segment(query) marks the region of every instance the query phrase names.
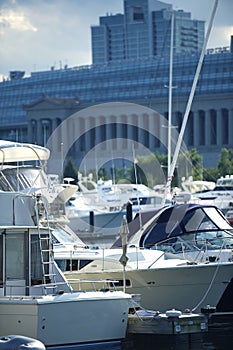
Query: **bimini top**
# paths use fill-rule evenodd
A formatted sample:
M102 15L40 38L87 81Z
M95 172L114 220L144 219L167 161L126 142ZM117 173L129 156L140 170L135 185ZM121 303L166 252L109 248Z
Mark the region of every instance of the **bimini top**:
M209 205L191 204L179 204L181 205L170 206L161 208L155 211L142 212L140 218L138 213L133 221L129 223L128 246L132 245L145 248L149 248L166 241L179 237L185 239L194 235L196 238L211 235L219 239L225 235L226 230L231 237L232 245L233 243L233 229L222 213L217 207ZM120 240L114 244L119 246Z
M18 162L33 161L41 161L48 160L50 155L50 151L46 148L41 146L31 144L15 142L0 140L0 163Z

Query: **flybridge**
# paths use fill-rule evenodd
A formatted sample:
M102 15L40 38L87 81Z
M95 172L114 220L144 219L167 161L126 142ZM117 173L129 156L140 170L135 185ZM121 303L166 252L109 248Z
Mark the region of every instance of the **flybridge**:
M22 162L27 161L39 161L48 160L49 156L50 156L50 152L47 148L36 145L24 143L13 142L0 140L0 162L3 163L15 162L22 161Z

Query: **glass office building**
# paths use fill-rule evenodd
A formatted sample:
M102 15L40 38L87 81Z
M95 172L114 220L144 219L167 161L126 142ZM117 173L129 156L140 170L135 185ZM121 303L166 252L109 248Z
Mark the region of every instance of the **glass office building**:
M182 10L176 11L172 10L172 5L155 0L124 0L124 14L120 14L103 16L99 18L99 26L91 26L92 40L92 63L97 64L126 59L135 59L166 55L170 52L171 30L171 18L172 12L174 12L174 42L173 44L175 53L181 53L185 54L199 51L202 48L204 40L204 22L199 20L192 20L190 13Z

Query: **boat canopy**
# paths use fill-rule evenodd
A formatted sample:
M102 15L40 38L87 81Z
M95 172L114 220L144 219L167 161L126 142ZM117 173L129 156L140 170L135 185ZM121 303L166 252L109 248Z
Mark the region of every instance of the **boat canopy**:
M222 231L226 230L232 234L233 230L232 226L227 221L221 211L216 207L212 205L188 204L182 204L161 208L160 210L143 212L134 219L129 225L128 246L146 247L149 248L159 243L164 242L168 239L190 235L194 233L197 234L201 232L212 232L218 234ZM115 246L120 244L119 240Z
M49 159L50 153L49 149L46 148L41 146L31 144L15 142L0 140L0 162L3 163L15 162L34 161L44 161Z

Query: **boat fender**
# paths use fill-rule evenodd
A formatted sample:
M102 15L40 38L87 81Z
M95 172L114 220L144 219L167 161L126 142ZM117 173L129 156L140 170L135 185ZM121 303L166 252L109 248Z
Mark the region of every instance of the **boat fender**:
M174 309L170 309L172 310L167 310L166 312L166 316L169 317L178 317L182 315L182 312L178 310Z
M149 316L154 317L159 315L159 311L152 310L140 309L138 310L136 310L135 314L138 316Z
M37 340L27 337L16 335L10 335L6 336L0 337L0 350L21 350L25 349L38 350L46 350L44 344Z

